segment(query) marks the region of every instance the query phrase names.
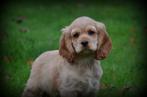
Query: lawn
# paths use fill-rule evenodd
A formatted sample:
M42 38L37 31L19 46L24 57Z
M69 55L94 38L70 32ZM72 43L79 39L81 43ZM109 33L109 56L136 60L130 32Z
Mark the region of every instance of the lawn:
M59 39L61 34L60 30L64 27L68 25L76 18L80 16L88 16L98 21L105 23L108 32L112 40L113 46L112 50L108 58L102 61L101 62L104 72L101 82L101 88L99 92L98 91L98 96L105 97L110 97L128 96L133 97L141 91L142 86L144 82L144 64L142 59L143 57L141 52L140 54L140 50L142 50L142 46L140 45L143 40L142 29L141 25L139 26L138 24L142 23L141 18L142 18L141 13L137 4L133 3L127 3L97 2L91 3L87 2L83 3L84 2L61 3L51 2L53 3L45 2L26 2L10 2L6 4L4 10L1 14L2 19L1 24L1 33L0 37L2 46L0 56L2 65L1 66L1 80L3 81L1 89L4 91L3 95L7 96L11 95L11 97L20 97L26 82L29 76L32 61L43 52L49 50L59 49Z

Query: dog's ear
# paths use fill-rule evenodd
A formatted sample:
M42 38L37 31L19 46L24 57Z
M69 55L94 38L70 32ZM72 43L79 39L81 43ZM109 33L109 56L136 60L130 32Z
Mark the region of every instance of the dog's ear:
M75 56L75 52L72 44L71 35L69 28L70 27L66 27L61 30L62 31L62 35L60 41L60 43L59 54L68 60L68 62L73 63L74 61Z
M96 58L97 60L101 60L107 57L112 47L112 42L107 32L104 24L99 22L96 22L96 26L98 33L98 44L96 52Z

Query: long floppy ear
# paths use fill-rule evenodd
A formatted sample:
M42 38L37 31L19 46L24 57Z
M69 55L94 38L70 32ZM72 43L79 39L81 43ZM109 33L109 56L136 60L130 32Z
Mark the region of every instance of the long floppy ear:
M71 35L69 31L69 27L65 27L67 28L64 28L60 31L62 31L62 35L60 40L60 44L59 53L60 55L67 59L68 62L73 63L74 61L75 56L75 52L72 44Z
M104 24L97 22L96 23L98 34L98 46L96 52L96 58L97 60L101 60L107 57L109 53L111 50L112 46L112 42L107 32Z

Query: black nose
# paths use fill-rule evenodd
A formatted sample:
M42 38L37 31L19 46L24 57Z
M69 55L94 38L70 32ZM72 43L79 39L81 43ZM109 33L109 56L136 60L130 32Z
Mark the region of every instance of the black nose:
M81 42L82 46L86 47L88 45L88 41L83 41Z

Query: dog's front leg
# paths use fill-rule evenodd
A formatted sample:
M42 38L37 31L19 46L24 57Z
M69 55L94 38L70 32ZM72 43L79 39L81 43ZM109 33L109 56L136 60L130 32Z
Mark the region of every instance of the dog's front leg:
M60 97L78 97L78 96L77 92L73 91L63 90L64 89L60 90Z
M26 87L22 95L22 97L41 97L41 93L42 94L39 90L31 89L30 89Z

